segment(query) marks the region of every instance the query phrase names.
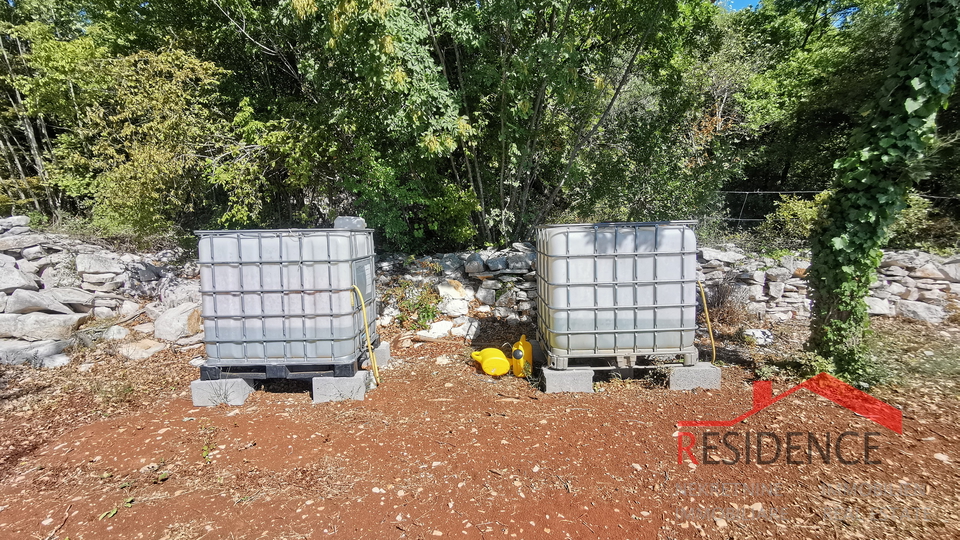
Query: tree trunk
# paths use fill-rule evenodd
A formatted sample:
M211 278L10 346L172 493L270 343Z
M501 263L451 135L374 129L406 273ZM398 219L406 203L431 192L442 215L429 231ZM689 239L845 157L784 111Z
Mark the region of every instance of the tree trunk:
M872 368L864 339L869 321L865 300L882 256L881 248L886 239L887 230L905 204L905 195L915 179L910 176L910 165L923 158L927 142L935 133L935 117L955 84L960 56L960 0L910 0L903 12L900 34L892 49L888 79L879 90L873 112L853 137L849 157L836 162L840 173L836 188L811 238L812 252L810 279L814 302L809 347L834 363L837 375L851 381L870 380Z

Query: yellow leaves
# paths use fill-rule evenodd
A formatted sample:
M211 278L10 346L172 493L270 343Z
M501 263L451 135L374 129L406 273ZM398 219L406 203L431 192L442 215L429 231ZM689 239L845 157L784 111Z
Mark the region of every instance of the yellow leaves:
M392 55L395 53L394 38L390 35L386 35L381 39L381 43L383 48L384 53L388 55Z
M433 154L439 154L445 151L447 152L451 152L456 149L457 144L455 138L450 134L446 133L439 135L439 136L431 132L424 135L421 140L421 147Z
M444 149L448 151L453 151L456 147L456 143L454 139L449 134L445 134L441 136L440 141Z
M373 1L368 9L368 11L372 14L380 15L381 19L385 19L388 12L392 10L394 6L390 0L373 0Z
M439 139L432 133L427 133L423 138L421 142L421 146L425 148L428 152L433 153L439 153L441 149L441 144Z
M349 22L358 12L356 0L343 0L336 6L329 16L332 33L336 37L342 36L345 32L348 26ZM328 46L332 47L328 41Z
M602 90L608 86L605 80L602 75L598 75L594 77L594 88L597 90Z
M470 125L468 117L464 116L460 116L457 121L456 128L457 133L460 137L465 138L475 133L474 128Z
M393 71L389 77L390 82L396 87L401 89L405 88L409 79L407 75L402 69L398 67Z
M531 104L527 99L523 99L517 103L516 108L520 115L526 117L529 113L531 108Z
M314 0L293 0L292 3L293 8L298 17L302 20L316 13L318 9Z

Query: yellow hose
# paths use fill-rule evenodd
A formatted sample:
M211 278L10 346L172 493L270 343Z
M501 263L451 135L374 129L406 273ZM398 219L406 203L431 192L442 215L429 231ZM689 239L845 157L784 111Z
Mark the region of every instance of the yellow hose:
M353 287L360 299L361 310L363 315L364 327L368 349L370 355L373 374L377 384L381 384L381 379L379 373L375 354L371 342L369 332L369 325L365 307L364 299L362 293L358 287L355 284Z
M704 290L702 283L698 280L697 282L699 287L704 309L705 317L707 325L708 330L710 337L712 349L712 363L715 363L716 359L716 350L714 338L708 310L707 303Z

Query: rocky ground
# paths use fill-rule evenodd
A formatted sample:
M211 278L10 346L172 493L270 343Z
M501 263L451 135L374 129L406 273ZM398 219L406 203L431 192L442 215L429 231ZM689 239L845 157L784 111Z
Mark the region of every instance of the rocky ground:
M904 410L904 434L895 434L811 393L802 392L746 421L740 431L875 432L877 465L810 464L716 465L677 463L677 421L733 417L750 408L755 362L780 363L805 339L805 325L792 321L773 326L774 344L764 348L722 339L723 385L719 391L670 392L648 380L600 382L594 394L543 394L524 379L487 377L467 358L472 347L454 339L401 346L402 332L384 332L395 343L396 362L383 372L383 383L363 401L311 404L308 388L291 383L273 384L253 394L242 407L193 408L186 388L197 372L189 367L190 351L165 350L137 363L124 359L116 350L137 335L76 351L80 361L55 370L21 366L0 367L0 526L4 538L84 539L303 538L762 538L954 538L960 525L957 379L960 374L960 327L895 320L877 322L877 342L884 364L895 368L895 383L876 389L875 395ZM774 378L775 394L790 388L794 381ZM858 487L863 494L838 492L844 485ZM501 325L505 335L525 328Z

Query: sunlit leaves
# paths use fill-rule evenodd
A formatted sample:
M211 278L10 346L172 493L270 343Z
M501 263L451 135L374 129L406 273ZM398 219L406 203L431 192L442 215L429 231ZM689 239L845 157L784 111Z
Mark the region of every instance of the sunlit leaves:
M813 256L810 277L814 295L814 321L811 344L822 356L833 359L841 376L850 380L861 380L869 372L869 357L862 341L868 322L864 301L880 258L880 249L897 214L903 207L912 179L908 173L912 161L922 158L927 142L933 138L936 112L944 102L952 84L943 84L946 77L956 77L956 61L960 52L960 20L956 16L960 3L956 0L913 1L905 7L900 34L891 59L890 75L877 95L878 105L863 127L853 137L854 155L837 161L835 166L841 173L837 189L826 210L820 230L812 234Z

